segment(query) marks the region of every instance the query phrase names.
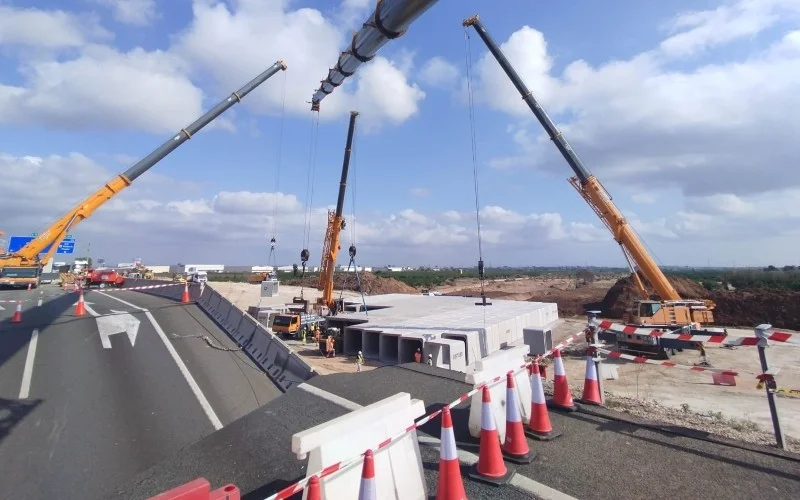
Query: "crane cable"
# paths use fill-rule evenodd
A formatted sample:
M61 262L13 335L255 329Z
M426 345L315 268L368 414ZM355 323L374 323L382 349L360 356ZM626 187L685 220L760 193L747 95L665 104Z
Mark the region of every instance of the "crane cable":
M465 41L465 54L467 78L467 86L469 101L469 117L471 138L473 177L478 247L479 258L478 265L478 271L480 283L481 297L481 303L475 304L485 306L491 304L487 302L485 292L485 283L484 264L482 250L481 221L480 214L479 185L476 132L474 106L474 102L471 61L471 47L469 34L466 26L464 27ZM484 310L484 322L486 314Z
M280 122L276 174L275 183L272 219L272 232L270 242L270 252L267 263L268 266L273 266L273 271L277 273L277 260L275 251L277 232L277 220L278 198L280 191L280 174L282 162L282 154L285 114L286 88L286 72L283 72L283 84L281 106L281 118Z
M303 248L301 252L302 273L301 278L301 299L303 296L305 281L305 275L307 267L307 262L310 257L310 253L308 249L310 241L310 235L311 215L313 207L314 184L319 123L319 112L312 109L311 122L311 132L309 154L309 160L307 178L306 199L303 243Z

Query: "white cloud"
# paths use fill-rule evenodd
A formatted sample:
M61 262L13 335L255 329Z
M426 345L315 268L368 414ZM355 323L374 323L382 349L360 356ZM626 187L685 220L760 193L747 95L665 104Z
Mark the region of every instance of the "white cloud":
M281 258L292 262L299 255L307 221L305 204L292 193L237 192L223 191L211 196L187 197L185 191L173 189L174 182L148 182L148 172L130 188L108 202L73 231L79 243L91 241L93 251L109 259L127 259L129 253L147 255L148 260L185 261L191 256L215 258L225 254L227 263L257 262L272 235L273 213L277 213L277 242L282 251ZM5 180L0 186L0 212L6 217L6 234L25 234L41 230L80 201L91 190L104 184L113 174L86 156L75 153L68 156L21 157L0 153L0 168ZM418 262L426 263L432 252L445 262L470 263L477 248L474 214L449 211L442 214L424 213L408 208L392 214L357 215L355 222L349 218L342 238L343 246L349 245L354 225L360 256L379 263L388 260L411 264ZM520 214L495 205L482 208L482 232L485 251L505 252L508 247L519 249L549 248L553 245L609 240L608 234L587 223L564 222L559 214ZM328 207L316 207L311 212L310 238L313 262L319 258Z
M638 54L628 60L610 61L595 67L580 59L567 64L561 76L553 73L553 61L542 33L525 26L510 36L503 45L506 55L552 118L562 118L559 128L588 167L607 183L629 187L675 189L690 197L723 194L747 195L800 185L800 170L792 167L800 156L800 123L788 109L800 109L800 32L785 32L779 40L763 49L743 52L739 58L716 63L705 63L689 69L675 69L673 55L660 48ZM508 129L520 153L490 160L490 165L496 168L531 167L551 171L561 176L570 172L567 165L492 56L486 52L476 64L478 95L483 102L520 120ZM797 11L800 3L774 0L744 0L726 10L692 14L677 23L673 38L695 32L684 44L698 48L723 43L771 25L773 15ZM732 35L717 39L711 35L727 29Z
M639 204L652 204L657 202L660 197L659 193L651 192L638 192L631 195L632 201Z
M278 60L285 60L289 68L254 91L242 104L256 113L278 113L285 93L286 112L308 116L308 100L347 42L350 32L327 18L318 10L307 8L288 9L283 0L240 0L230 7L225 2L213 0L192 0L192 21L183 30L172 34L170 47L152 51L136 48L123 52L111 47L89 43L97 40L104 32L98 25L73 14L51 11L26 11L16 8L0 7L13 14L16 24L4 30L6 19L0 20L0 42L5 36L7 43L60 47L67 46L80 49L65 56L20 58L20 71L24 84L0 84L0 123L39 124L59 128L123 128L164 134L175 131L200 115L206 104L199 81L210 83L208 93L214 102L225 97ZM398 124L417 114L425 93L404 74L413 66L413 53L402 53L396 62L379 56L323 102L322 119L335 118L353 109L371 109L362 119L362 129L373 130L384 124ZM140 24L153 16L148 9L134 11L131 4L115 4L117 18ZM231 122L223 118L211 125L232 129ZM363 8L359 2L348 2L348 8Z
M156 0L90 0L96 3L112 9L113 17L119 22L135 26L145 26L150 24L157 16L156 7Z
M48 49L79 47L91 40L105 40L114 36L101 26L97 17L89 14L78 15L60 10L47 11L35 8L18 8L0 4L0 46L7 45L11 46L15 45Z
M427 188L421 187L411 188L410 193L411 195L417 197L426 197L430 195L430 190Z
M458 68L443 58L438 56L430 59L423 65L420 71L420 81L435 88L450 89L456 84L460 75Z

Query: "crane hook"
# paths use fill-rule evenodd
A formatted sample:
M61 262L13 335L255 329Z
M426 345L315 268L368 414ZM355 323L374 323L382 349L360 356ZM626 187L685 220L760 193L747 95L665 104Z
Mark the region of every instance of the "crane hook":
M349 257L352 259L354 259L356 255L357 250L355 245L350 245L349 250Z
M271 250L275 248L276 241L274 237L272 237L270 241Z
M309 260L310 254L308 249L303 249L301 252L300 257L301 255L301 262L305 263L304 264Z

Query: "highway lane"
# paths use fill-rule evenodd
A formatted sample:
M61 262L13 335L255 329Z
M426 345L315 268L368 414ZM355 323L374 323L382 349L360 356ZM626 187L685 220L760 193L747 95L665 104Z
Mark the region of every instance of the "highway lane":
M259 377L247 357L231 349L236 346L195 307L127 291L88 292L85 296L90 314L78 319L73 313L77 294L54 291L45 295L42 307L26 303L22 326L2 322L0 344L5 362L0 367L0 395L4 404L15 409L17 415L7 433L0 434L0 468L3 478L0 497L55 498L96 498L102 492L259 406L280 393L263 374ZM105 322L111 333L138 322L134 345L125 332L108 335L105 348L97 321ZM32 329L38 330L35 355L29 356ZM26 377L30 385L28 399L18 398ZM218 338L214 349L202 337ZM9 292L33 295L37 292ZM10 318L7 310L1 319Z

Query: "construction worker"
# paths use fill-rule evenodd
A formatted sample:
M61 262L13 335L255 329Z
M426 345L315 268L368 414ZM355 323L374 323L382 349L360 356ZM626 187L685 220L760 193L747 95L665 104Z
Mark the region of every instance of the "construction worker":
M305 326L301 328L300 333L300 340L303 345L307 344L306 343L306 339L307 335L306 327Z
M357 372L361 372L362 366L364 363L364 359L362 353L363 352L359 350L356 357Z
M417 363L421 363L422 361L422 356L421 349L418 348L416 352L414 354L414 361Z
M427 362L428 366L432 366L433 365L432 354L428 354Z

